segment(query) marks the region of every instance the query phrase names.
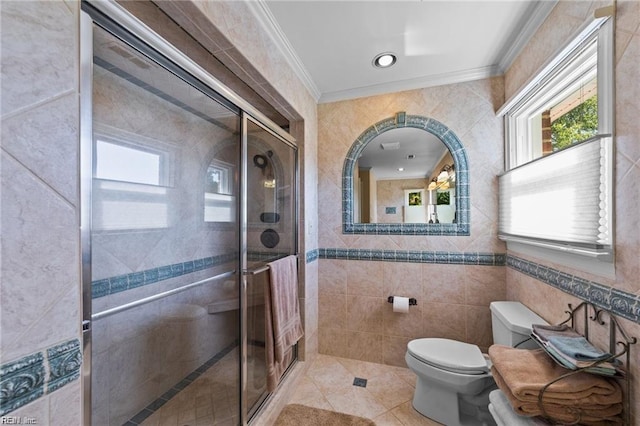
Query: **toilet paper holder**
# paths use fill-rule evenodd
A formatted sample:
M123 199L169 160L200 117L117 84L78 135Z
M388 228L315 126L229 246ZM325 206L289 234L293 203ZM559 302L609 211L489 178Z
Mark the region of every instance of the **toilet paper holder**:
M412 306L417 305L417 300L414 298L409 298L409 305ZM394 297L395 296L389 296L387 300L389 304L390 303L393 303Z

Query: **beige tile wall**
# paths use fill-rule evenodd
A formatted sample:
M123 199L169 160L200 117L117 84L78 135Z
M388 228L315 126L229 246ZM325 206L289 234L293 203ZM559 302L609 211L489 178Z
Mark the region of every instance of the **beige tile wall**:
M640 2L632 0L618 1L615 25L616 58L615 69L616 88L615 127L616 160L615 233L616 245L615 278L609 279L585 273L562 265L544 261L510 251L509 253L544 265L636 295L640 295L640 184L640 73ZM564 44L579 27L593 16L594 9L612 3L595 1L560 1L505 75L506 98L512 96L544 63L555 50ZM557 322L564 318L563 313L567 303L577 304L577 299L514 270L507 269L507 297L511 300L519 300L531 307L550 322ZM634 345L631 372L633 379L632 402L634 419L632 424L640 424L640 347ZM640 325L623 319L622 324L630 335L640 338ZM607 344L606 333L599 332L593 339L604 348Z
M491 344L489 301L505 299L505 267L425 264L369 261L320 260L319 331L320 353L366 361L405 366L404 357L408 340L423 337L437 337L450 338L477 344L485 349ZM415 297L418 301L418 306L410 306L408 313L395 313L387 297L394 294Z
M320 248L357 248L399 250L436 250L440 251L504 253L505 247L496 236L497 194L496 176L503 168L502 124L493 111L503 102L503 82L501 77L319 105L319 194ZM319 349L321 353L403 366L407 341L419 337L450 337L476 343L485 348L491 343L489 301L505 297L505 271L499 267L405 263L320 259L319 264ZM469 159L471 206L471 236L465 237L343 235L341 218L341 187L342 165L347 152L360 133L376 122L395 115L399 111L434 118L447 126L458 136L465 148ZM406 314L395 314L386 298L391 295L415 297L419 303Z

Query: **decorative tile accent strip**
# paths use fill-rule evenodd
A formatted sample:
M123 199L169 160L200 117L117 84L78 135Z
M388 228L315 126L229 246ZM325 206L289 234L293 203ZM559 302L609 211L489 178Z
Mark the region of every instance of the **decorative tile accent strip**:
M46 382L48 394L79 378L82 361L82 356L79 339L74 339L46 350L48 365L48 369L45 368L44 352L28 355L18 360L0 366L0 417L43 396Z
M47 386L47 393L50 393L75 380L80 377L80 370L82 363L82 355L80 347L80 343L78 339L47 349L47 356L49 364L49 380Z
M124 291L138 287L177 277L223 264L237 259L238 253L230 253L168 265L150 269L98 280L92 282L92 298L95 299ZM269 255L273 256L274 252Z
M0 369L0 415L4 415L44 395L45 370L43 361L45 360L41 352L4 365Z
M95 299L139 287L155 283L224 264L238 259L239 253L235 252L173 264L98 280L92 282L92 298ZM289 252L264 251L266 252L251 251L247 253L247 259L251 261L268 262L289 255Z
M505 266L506 255L499 253L463 252L449 252L405 250L354 249L327 248L318 249L320 259L333 259L356 260L382 261L418 263L458 264L469 265L500 266Z
M311 263L315 261L319 258L319 251L318 249L314 249L307 252L306 253L306 263Z
M510 255L507 255L506 265L515 270L595 305L614 314L640 324L640 296L635 295L576 276L568 274L552 268Z
M368 128L355 140L346 156L343 166L342 185L342 210L343 234L390 235L423 235L446 236L470 236L470 208L468 162L464 147L459 139L447 126L432 118L402 113L398 113L396 117L387 118L374 124ZM382 223L378 224L362 223L354 223L353 208L353 179L354 169L358 158L365 147L373 138L389 130L404 127L411 127L424 130L439 138L449 150L453 158L456 172L456 213L457 223L447 224L426 224L422 223L404 224L394 224Z
M159 409L171 399L178 394L235 348L238 346L239 342L235 341L222 350L176 384L162 395L153 401L124 424L124 426L133 426L141 424L146 419Z

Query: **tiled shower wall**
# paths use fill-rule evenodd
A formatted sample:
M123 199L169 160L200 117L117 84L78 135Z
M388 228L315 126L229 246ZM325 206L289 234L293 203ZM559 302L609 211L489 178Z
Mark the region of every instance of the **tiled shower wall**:
M504 255L505 247L497 238L497 175L503 168L502 121L493 113L503 101L503 81L501 77L319 105L319 198L323 200L319 207L319 245L322 250L341 249L345 250L368 249L374 251L412 251L448 253L456 258L479 253ZM414 263L396 256L393 261L351 260L326 259L321 256L319 264L319 349L321 353L404 366L404 354L407 341L420 336L437 336L454 338L487 347L491 342L489 301L505 298L505 267L482 264L448 263L448 255L439 263ZM359 135L372 124L395 115L399 111L435 119L447 126L457 135L465 149L469 160L471 211L471 233L469 237L366 235L342 235L342 166L348 150ZM393 313L387 297L393 295L415 297L418 304L410 307L408 314Z
M620 321L628 334L640 339L640 124L638 118L640 114L640 2L633 0L618 0L616 4L615 29L615 141L616 148L615 174L615 278L605 278L573 269L558 263L546 261L509 250L509 257L518 257L530 262L532 271L526 272L514 265L507 268L507 296L509 300L519 300L530 306L551 323L564 319L564 310L569 302L575 305L580 301L575 295L580 293L579 287L586 281L598 283L602 291L601 304L627 313L626 317L632 320ZM507 72L505 78L506 98L512 96L554 53L556 49L568 41L572 34L591 18L595 9L613 3L608 1L561 1L554 9ZM631 400L634 425L640 424L640 349L637 344L632 347L631 374L633 378ZM541 273L546 269L552 268L570 277L563 291L554 287ZM594 339L604 347L608 345L606 329L594 334ZM594 297L592 293L582 296L587 298Z
M1 348L3 410L25 398L35 402L11 412L10 416L28 417L40 424L81 424L81 385L78 379L81 362L81 332L78 168L79 108L78 61L78 4L74 2L37 2L3 1L1 7L2 70L1 201L1 223L2 235L0 336ZM66 369L72 374L68 380L59 380Z

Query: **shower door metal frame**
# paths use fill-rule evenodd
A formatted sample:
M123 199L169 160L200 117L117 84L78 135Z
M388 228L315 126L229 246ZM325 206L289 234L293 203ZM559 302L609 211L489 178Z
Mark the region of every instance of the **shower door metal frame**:
M292 219L294 255L299 258L298 220L299 206L299 184L298 149L292 137L284 138L278 133L253 117L247 111L242 111L241 131L242 135L241 144L240 183L240 252L242 273L240 279L240 301L241 357L240 361L241 381L240 403L241 425L247 425L251 417L259 411L268 399L269 394L264 395L254 407L249 407L247 395L248 395L248 373L247 369L248 359L248 335L247 314L248 310L247 289L247 276L257 273L248 269L248 245L247 241L248 225L248 122L254 124L266 131L293 150L294 166L294 174L292 183L294 204L292 208L293 215ZM297 347L293 363L297 360ZM264 271L269 270L266 265Z
M113 0L82 0L80 22L80 171L80 232L81 254L83 356L82 374L83 398L83 421L86 426L91 425L91 378L92 372L91 359L92 337L91 323L92 317L91 272L91 206L93 167L92 85L93 75L93 25L99 25L111 33L114 28L128 35L127 42L134 40L148 46L156 54L183 72L187 82L211 95L222 104L241 113L240 201L239 235L240 241L240 271L247 271L247 217L246 213L247 125L248 120L261 127L294 149L294 204L293 208L294 250L298 255L299 172L298 163L298 150L293 137L258 110L157 34L150 28L127 11ZM241 298L240 321L241 332L240 381L240 417L242 426L248 423L249 410L247 406L246 335L246 322L242 316L246 311L245 276L240 273ZM99 24L98 19L110 22L113 28L106 28Z

